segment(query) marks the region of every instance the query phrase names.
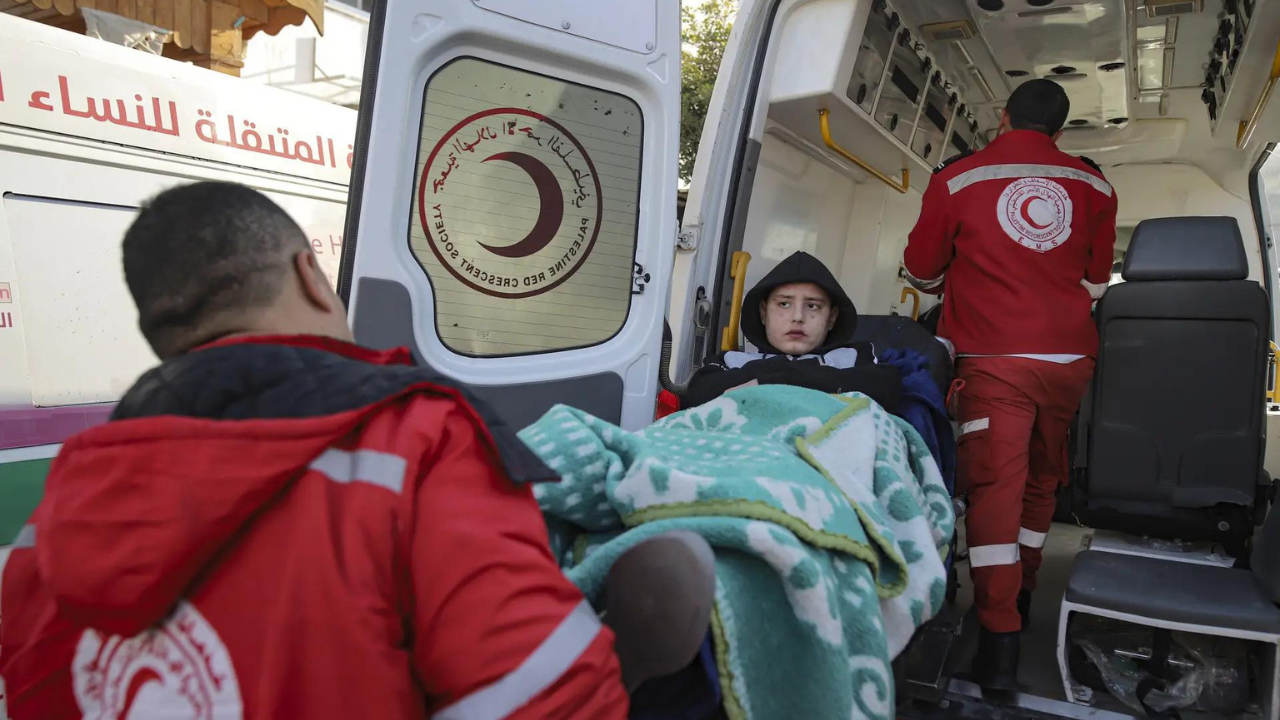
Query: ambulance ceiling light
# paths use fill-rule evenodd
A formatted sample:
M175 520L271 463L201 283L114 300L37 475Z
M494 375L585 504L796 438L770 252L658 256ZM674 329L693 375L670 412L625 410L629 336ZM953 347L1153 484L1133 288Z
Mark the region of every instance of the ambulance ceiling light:
M1188 14L1203 12L1205 4L1203 0L1145 0L1145 8L1148 19L1154 19L1168 17L1173 15Z
M1175 56L1175 47L1149 46L1140 48L1138 52L1138 78L1140 91L1150 91L1171 87Z
M1049 7L1023 11L1018 13L1018 18L1023 18L1044 17L1070 13L1075 9L1069 6L1063 6L1061 7Z
M972 39L977 34L974 26L968 19L963 19L927 24L920 27L921 34L928 40L934 42L955 42Z

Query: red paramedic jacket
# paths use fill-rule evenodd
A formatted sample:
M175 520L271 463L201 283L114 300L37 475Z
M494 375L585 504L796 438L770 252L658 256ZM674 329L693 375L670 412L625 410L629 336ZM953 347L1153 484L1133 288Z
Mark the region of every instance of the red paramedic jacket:
M959 355L1054 354L1096 356L1098 338L1091 316L1092 298L1082 279L1094 284L1107 284L1113 262L1117 200L1115 191L1094 163L1060 152L1052 138L1036 131L1014 130L1000 135L985 149L947 161L934 172L924 196L921 215L909 238L903 263L913 285L927 292L946 294L937 334L951 341Z
M378 352L326 339L291 337L224 342L167 362L143 377L119 404L112 422L69 439L53 465L44 498L9 557L0 585L0 670L12 719L321 720L625 718L628 706L613 648L613 638L553 561L542 516L525 481L547 480L547 472L500 422L486 423L459 391L439 384L403 350Z

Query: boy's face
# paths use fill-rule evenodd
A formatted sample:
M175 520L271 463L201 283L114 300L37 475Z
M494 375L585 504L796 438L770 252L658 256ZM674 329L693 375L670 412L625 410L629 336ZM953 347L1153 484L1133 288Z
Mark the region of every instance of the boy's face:
M775 288L761 307L761 314L769 343L780 352L789 355L805 355L822 345L837 319L838 308L833 307L827 293L814 283L792 283Z

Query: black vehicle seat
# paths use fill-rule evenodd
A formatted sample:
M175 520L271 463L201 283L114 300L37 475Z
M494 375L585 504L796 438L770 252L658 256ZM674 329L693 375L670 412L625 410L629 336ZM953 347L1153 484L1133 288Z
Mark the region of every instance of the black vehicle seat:
M1076 516L1092 527L1183 540L1222 542L1239 549L1254 529L1254 504L1259 501L1264 446L1264 403L1270 318L1269 300L1259 283L1248 280L1248 264L1236 219L1223 216L1150 219L1137 225L1124 265L1125 283L1111 287L1096 309L1101 341L1088 432L1088 468L1076 500Z

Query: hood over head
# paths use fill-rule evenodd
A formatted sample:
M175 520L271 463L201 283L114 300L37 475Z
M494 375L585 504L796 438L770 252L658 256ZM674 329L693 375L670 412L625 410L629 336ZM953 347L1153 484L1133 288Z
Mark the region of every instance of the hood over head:
M769 343L760 309L761 304L776 287L793 283L812 283L822 288L828 295L834 307L840 310L835 324L821 345L812 352L822 354L847 345L852 341L857 327L857 313L854 304L825 265L815 257L803 251L798 251L786 258L761 279L745 296L741 316L741 329L747 340L761 352L767 354L781 353Z

